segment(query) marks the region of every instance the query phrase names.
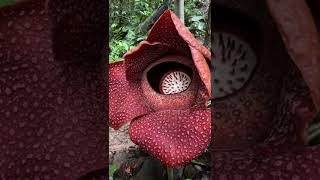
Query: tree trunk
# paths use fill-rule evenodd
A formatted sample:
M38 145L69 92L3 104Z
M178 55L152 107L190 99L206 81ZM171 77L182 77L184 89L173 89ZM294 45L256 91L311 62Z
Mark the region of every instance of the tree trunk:
M184 24L184 0L175 0L175 12L176 14L180 19Z
M211 1L210 3L208 13L207 19L206 22L207 25L205 38L204 45L209 48L211 48L211 37L212 39L211 34L211 15L212 9L211 11L212 5Z

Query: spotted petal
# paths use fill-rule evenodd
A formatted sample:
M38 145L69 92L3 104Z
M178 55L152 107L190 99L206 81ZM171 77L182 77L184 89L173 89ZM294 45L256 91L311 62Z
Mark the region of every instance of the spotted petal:
M185 26L182 22L172 11L168 10L161 15L161 16L152 28L149 35L148 36L147 41L152 42L150 43L156 42L160 42L162 43L169 44L174 47L178 49L182 49L186 51L188 51L188 45L193 47L202 53L207 60L211 60L211 52L199 42Z
M280 149L276 147L264 147L261 149L254 149L243 151L215 152L217 151L212 151L213 163L212 169L213 175L213 179L253 179L258 180L281 179L287 180L310 179L320 179L320 146L315 146L313 147L301 147Z
M131 49L124 55L125 61L125 66L126 70L125 73L127 80L132 81L136 81L141 80L141 78L143 71L147 68L149 64L158 59L163 55L167 53L170 53L170 47L164 44L158 43L159 42L151 43L150 43L146 41L141 41L138 46Z
M196 66L200 77L206 88L208 93L208 97L211 97L211 74L210 69L203 55L200 51L195 48L194 48L190 46L191 51L193 60L195 65Z
M137 119L132 122L129 129L129 134L132 141L148 151L152 155L168 166L173 167L181 166L189 162L193 159L200 155L209 144L211 135L211 123L210 110L198 108L193 108L189 110L169 110L156 112L146 116Z
M105 123L106 95L104 81L104 65L101 54L106 33L102 33L101 29L105 29L106 25L105 2L100 0L95 1L87 0L76 1L72 0L63 1L59 0L51 1L29 0L12 6L8 6L0 9L0 116L1 137L0 172L2 179L76 179L90 172L103 169L107 166L106 143L106 128ZM62 48L65 44L60 39L63 34L63 41L68 42L66 49ZM96 48L84 48L90 44ZM82 16L82 21L75 20Z
M125 66L123 61L115 63L109 65L109 110L109 126L116 129L120 128L124 124L139 116L145 115L150 112L149 107L145 104L144 99L139 81L131 82L127 81L125 75Z

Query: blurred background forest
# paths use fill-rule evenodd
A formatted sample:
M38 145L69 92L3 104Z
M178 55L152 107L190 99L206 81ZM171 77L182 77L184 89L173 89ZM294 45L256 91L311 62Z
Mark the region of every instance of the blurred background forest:
M147 34L141 31L141 26L144 21L155 12L157 8L160 7L163 2L162 0L109 0L109 44L110 50L109 59L109 63L115 62L121 60L124 53L128 51L130 48L135 47L138 43L146 38ZM208 9L210 0L185 0L184 4L185 4L184 10L185 16L185 24L197 39L204 43L208 25L207 23L208 13ZM173 0L170 0L169 5L169 10L174 10L174 4Z

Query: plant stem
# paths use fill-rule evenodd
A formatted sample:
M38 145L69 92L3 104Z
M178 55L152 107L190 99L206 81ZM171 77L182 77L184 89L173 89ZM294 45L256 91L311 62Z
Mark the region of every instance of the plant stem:
M173 168L171 168L167 166L167 172L168 180L174 180L173 173Z

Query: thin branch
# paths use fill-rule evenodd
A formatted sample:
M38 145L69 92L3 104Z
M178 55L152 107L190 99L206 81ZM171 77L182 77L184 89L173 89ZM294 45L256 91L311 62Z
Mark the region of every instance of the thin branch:
M154 24L158 19L164 12L164 11L168 9L169 5L169 0L164 0L162 5L154 11L153 15L148 17L140 26L140 29L143 34L147 33L149 30Z

